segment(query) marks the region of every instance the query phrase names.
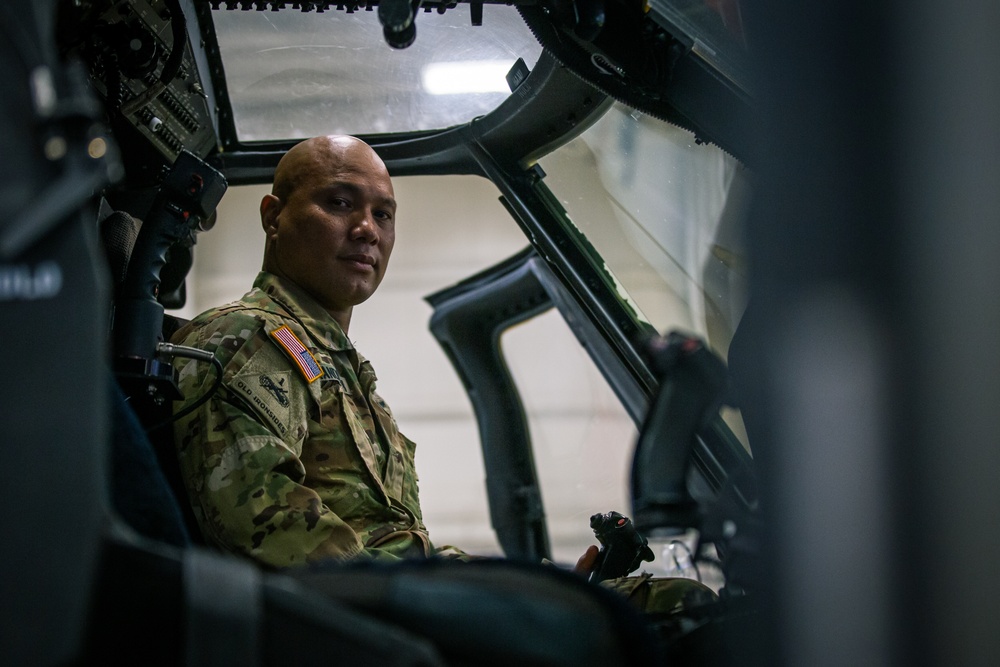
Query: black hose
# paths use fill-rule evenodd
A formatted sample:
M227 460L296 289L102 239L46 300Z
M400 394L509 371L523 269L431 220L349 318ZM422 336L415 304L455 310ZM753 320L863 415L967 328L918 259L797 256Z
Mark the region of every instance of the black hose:
M220 361L212 355L210 360L216 372L216 376L211 387L200 397L193 403L174 414L169 418L147 429L147 433L151 433L173 423L181 418L190 414L203 405L215 394L221 385L223 377L223 368ZM177 356L186 356L179 353Z

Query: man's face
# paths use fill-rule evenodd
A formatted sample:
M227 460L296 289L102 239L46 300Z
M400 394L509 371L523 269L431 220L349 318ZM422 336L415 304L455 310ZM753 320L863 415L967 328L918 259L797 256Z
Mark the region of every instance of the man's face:
M352 308L372 295L382 280L394 243L395 203L392 185L384 165L370 147L357 140L319 138L292 150L284 172L292 186L284 192L284 200L267 195L261 205L262 219L270 246L264 268L294 282L311 294L346 328Z

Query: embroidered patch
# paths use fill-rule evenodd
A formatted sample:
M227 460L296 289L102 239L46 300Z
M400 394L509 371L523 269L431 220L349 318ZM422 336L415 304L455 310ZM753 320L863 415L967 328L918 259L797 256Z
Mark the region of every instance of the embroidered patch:
M290 402L285 380L291 376L290 370L282 372L258 375L254 374L245 374L237 375L228 384L243 400L248 405L268 423L274 426L275 433L283 438L287 435L291 422Z
M269 333L286 352L296 364L307 381L311 383L324 374L312 355L287 325L283 325L277 329Z
M289 407L288 390L279 385L284 383L283 379L277 383L270 377L263 375L259 378L259 385L270 392L282 407Z

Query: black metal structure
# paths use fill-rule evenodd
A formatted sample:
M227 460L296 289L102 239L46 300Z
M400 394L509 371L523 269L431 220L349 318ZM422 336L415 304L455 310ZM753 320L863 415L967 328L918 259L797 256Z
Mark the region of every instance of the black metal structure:
M435 311L429 326L451 360L463 382L477 416L485 462L492 523L507 557L533 560L550 557L542 497L534 467L531 440L517 388L510 377L499 344L499 337L506 329L555 306L636 422L645 414L647 396L629 373L620 366L617 352L594 325L578 302L530 247L512 258L456 285L426 297Z
M533 273L530 257L522 254L489 272L426 298L435 311L430 324L431 330L454 365L473 404L479 424L492 524L507 557L536 562L551 557L541 494L536 474L528 426L518 392L500 352L499 339L504 330L531 318L551 307L551 301Z

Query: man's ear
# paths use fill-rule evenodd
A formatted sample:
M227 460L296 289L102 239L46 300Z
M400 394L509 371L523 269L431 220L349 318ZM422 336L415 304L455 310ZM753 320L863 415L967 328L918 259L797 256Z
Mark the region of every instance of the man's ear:
M277 231L278 225L278 216L282 207L282 201L276 196L272 194L265 194L260 203L260 214L262 226L268 239Z

